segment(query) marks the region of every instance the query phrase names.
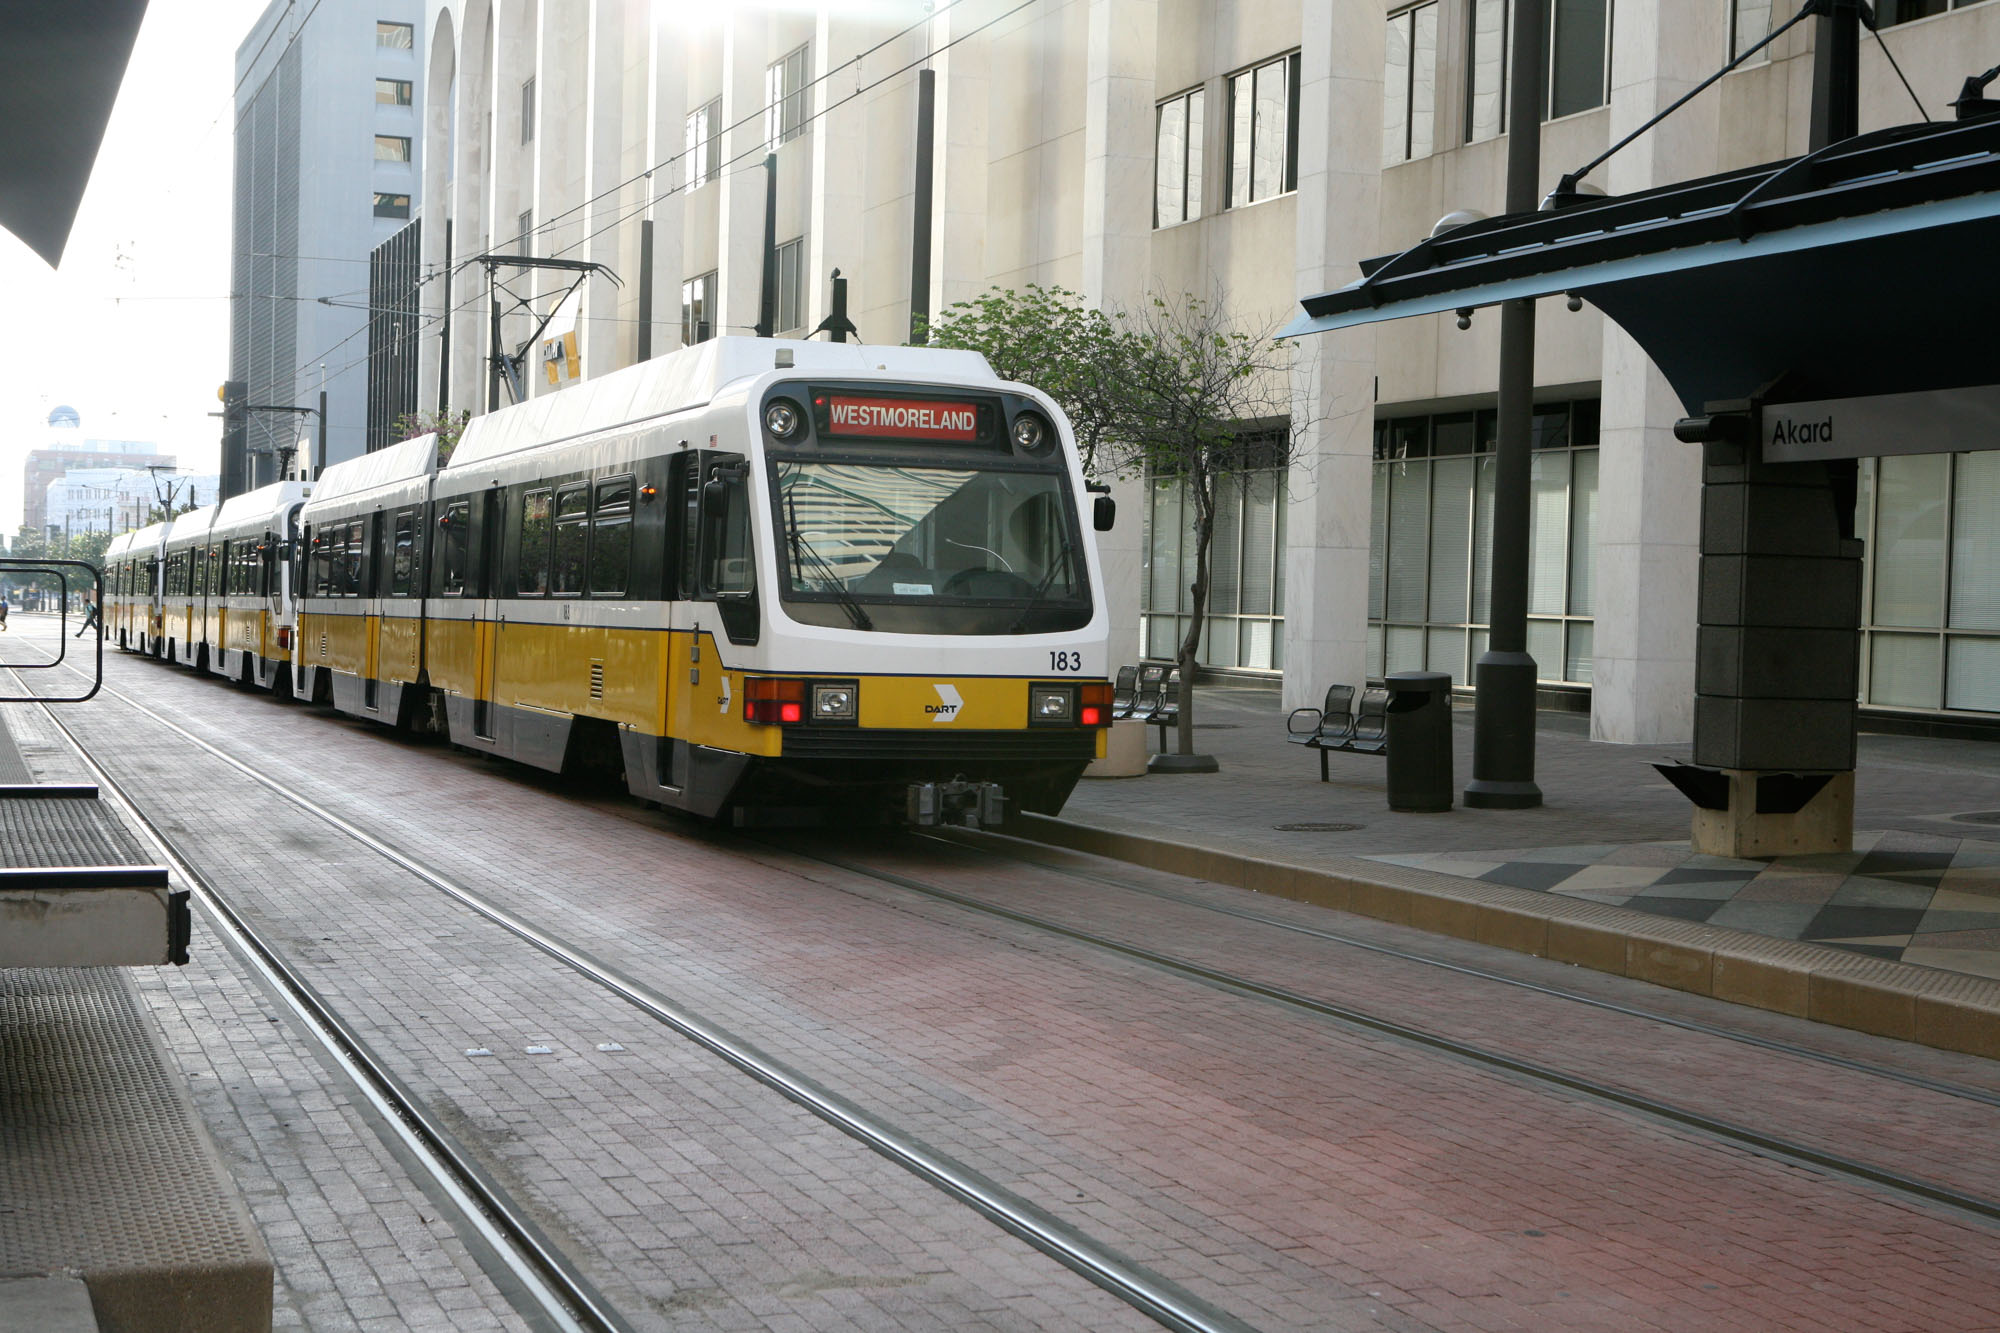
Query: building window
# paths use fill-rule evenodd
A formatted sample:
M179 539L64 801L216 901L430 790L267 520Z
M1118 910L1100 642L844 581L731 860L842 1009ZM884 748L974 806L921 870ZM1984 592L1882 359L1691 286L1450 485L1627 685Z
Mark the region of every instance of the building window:
M803 237L779 245L777 252L777 285L775 324L774 333L797 329L804 323L804 304L801 278L804 254Z
M523 145L533 141L535 129L535 79L531 77L522 83L520 94L520 114L521 132L520 141Z
M1731 58L1738 56L1770 33L1772 0L1731 0Z
M375 160L379 162L408 163L411 159L411 138L402 136L376 135L374 139L375 149Z
M412 24L377 20L376 37L378 47L406 50L412 50L414 46L414 32Z
M709 340L715 336L714 325L717 273L713 271L683 282L681 292L682 314L682 343L689 346Z
M1391 165L1430 155L1435 146L1436 81L1438 60L1439 5L1433 0L1390 16L1387 23L1384 86L1384 165Z
M1205 90L1197 88L1159 104L1156 110L1156 196L1153 225L1157 228L1200 218L1202 207Z
M687 183L690 188L702 185L716 178L720 165L721 100L717 98L688 115L685 128L685 148Z
M1406 670L1443 671L1464 684L1487 646L1497 413L1490 410L1382 419L1375 426L1368 603L1368 674L1373 677ZM1592 679L1598 460L1598 402L1585 400L1534 407L1528 648L1544 681L1588 684Z
M413 85L410 80L375 79L377 105L402 106L412 106Z
M1885 26L1907 22L1944 13L1950 10L1966 8L1982 0L1877 0L1874 6L1879 24Z
M534 227L532 210L524 210L517 216L517 232L518 254L530 257L533 253L533 237Z
M1247 469L1218 478L1205 623L1196 659L1207 666L1263 671L1283 669L1283 636L1286 469L1275 465ZM1181 479L1168 476L1149 477L1142 551L1142 655L1152 658L1173 659L1188 628L1195 555L1194 506ZM1277 458L1283 455L1283 437L1274 437Z
M373 196L374 202L374 216L378 218L409 219L410 213L411 195L375 192Z
M1293 53L1231 76L1228 81L1230 129L1228 142L1229 207L1235 207L1268 199L1296 189L1299 54Z
M806 121L806 75L809 47L803 46L766 68L766 142L772 149L799 136L803 132Z
M1547 13L1549 85L1541 108L1544 120L1569 115L1604 105L1608 98L1611 0L1551 0ZM1473 0L1468 35L1466 110L1466 142L1477 142L1506 132L1506 107L1513 16L1510 0ZM1761 6L1748 0L1731 0L1739 14ZM1767 16L1771 0L1762 0L1761 7ZM1753 44L1761 32L1743 43Z
M1868 540L1862 701L1876 706L2000 713L2000 454L1964 453L1947 455L1890 456L1861 462L1856 531Z

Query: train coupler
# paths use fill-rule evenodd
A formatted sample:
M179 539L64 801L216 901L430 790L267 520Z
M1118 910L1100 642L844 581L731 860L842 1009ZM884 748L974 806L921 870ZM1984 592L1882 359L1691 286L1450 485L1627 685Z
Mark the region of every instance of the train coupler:
M1004 821L1006 800L1003 790L998 784L970 782L961 778L945 783L913 783L907 788L906 809L908 820L912 825L923 827L954 825L971 828L996 827Z

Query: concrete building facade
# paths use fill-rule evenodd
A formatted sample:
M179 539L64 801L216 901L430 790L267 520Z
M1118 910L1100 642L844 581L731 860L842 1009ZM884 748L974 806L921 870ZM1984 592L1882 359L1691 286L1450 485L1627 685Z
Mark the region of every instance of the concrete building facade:
M245 382L249 404L316 408L321 390L327 392L326 462L360 455L366 446L368 289L370 252L413 217L422 165L422 7L418 0L327 0L311 5L273 0L237 50L229 379ZM253 412L223 440L224 493L234 494L275 479L285 451L296 449L296 464L312 464L317 423L306 413Z
M827 314L833 268L850 278L850 313L866 342L903 342L909 333L918 69L935 71L936 109L929 309L1028 282L1067 287L1106 307L1136 308L1155 294L1221 300L1246 327L1276 327L1306 295L1352 282L1362 259L1415 245L1448 213L1502 209L1507 0L974 0L880 3L861 17L789 4L694 6L635 0L425 0L424 272L495 251L594 260L619 275L585 282L576 315L585 377L758 321L768 154L775 158L778 333L802 336ZM1317 338L1300 347L1294 376L1297 461L1234 481L1225 495L1203 659L1218 668L1281 675L1288 704L1314 704L1327 683L1427 667L1466 681L1484 643L1498 319L1440 317ZM1636 345L1595 313L1548 302L1539 322L1530 644L1546 684L1588 693L1594 736L1634 744L1686 739L1693 705L1699 455L1671 437L1682 407ZM1967 453L1864 465L1862 531L1871 537L1863 703L1924 713L2000 713L2000 590L2000 507L1984 507L1991 455ZM1790 16L1766 0L1562 0L1554 14L1541 144L1546 190ZM1794 29L1588 178L1616 194L1797 154L1806 148L1812 24ZM1183 501L1171 479L1118 478L1121 520L1104 548L1122 661L1164 652L1181 631L1189 554ZM2000 0L1881 4L1882 35L1933 116L2000 50ZM424 289L419 401L484 411L491 395L485 286L464 269ZM1863 55L1863 129L1920 118L1879 49ZM561 275L520 272L509 285L547 307ZM501 337L510 352L530 334L526 315L508 314ZM531 373L528 393L562 391Z

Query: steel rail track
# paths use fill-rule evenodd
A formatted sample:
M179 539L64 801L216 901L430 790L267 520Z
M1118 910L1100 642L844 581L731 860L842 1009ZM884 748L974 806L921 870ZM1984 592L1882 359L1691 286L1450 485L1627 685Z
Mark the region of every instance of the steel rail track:
M896 872L866 867L838 857L764 844L775 850L883 883L967 910L1034 929L1149 965L1178 976L1432 1050L1702 1134L1772 1159L1958 1211L1989 1225L2000 1225L2000 1201L1969 1194L1946 1185L1816 1148L1701 1112L1376 1014L1263 983L1014 909L997 906Z
M100 693L135 711L575 971L984 1216L1003 1229L1177 1333L1256 1333L1249 1325L1130 1260L1025 1199L892 1126L738 1036L456 882L304 794L207 741L124 692L107 686Z
M1918 1088L1930 1092L2000 1108L2000 1092L1957 1084L1781 1040L1622 1003L1555 986L1426 955L1249 910L1204 901L1196 897L1067 866L1058 866L991 843L997 836L981 833L976 840L955 831L949 836L928 833L912 835L921 840L1005 859L1052 873L1313 938L1371 953L1594 1008ZM1059 851L1069 850L1056 844L1032 843Z
M563 1333L630 1333L632 1327L547 1239L500 1185L489 1176L345 1020L220 893L169 833L144 813L127 790L95 759L51 704L40 704L97 782L101 795L124 812L192 892L226 944L286 1006L434 1184L445 1200L466 1220L489 1255L513 1281L497 1284L532 1327Z

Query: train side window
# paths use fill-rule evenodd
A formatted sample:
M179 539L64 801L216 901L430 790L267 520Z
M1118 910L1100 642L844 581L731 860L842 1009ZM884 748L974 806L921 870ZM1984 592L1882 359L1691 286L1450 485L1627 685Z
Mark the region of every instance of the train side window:
M528 492L524 498L516 591L522 596L546 596L549 590L551 531L550 513L552 492L547 488Z
M561 487L556 496L552 592L557 595L575 595L582 592L585 579L589 532L588 524L591 484L582 482Z
M403 509L393 516L393 549L389 593L392 597L407 597L411 595L415 565L415 535L416 513L414 509Z
M447 504L440 519L440 563L442 574L441 595L448 597L463 597L467 595L470 569L471 505L469 499L458 499Z
M630 579L634 478L625 476L601 480L596 483L591 532L589 592L594 596L620 596L626 592Z
M336 584L334 591L336 596L351 597L359 596L361 591L361 569L364 550L364 525L361 519L353 519L338 527L340 545L334 571Z

